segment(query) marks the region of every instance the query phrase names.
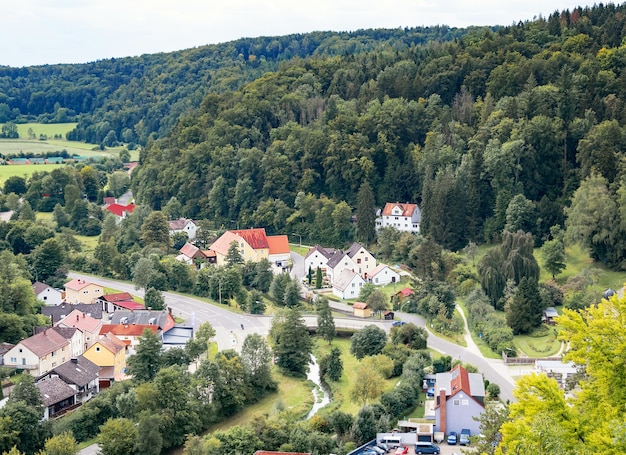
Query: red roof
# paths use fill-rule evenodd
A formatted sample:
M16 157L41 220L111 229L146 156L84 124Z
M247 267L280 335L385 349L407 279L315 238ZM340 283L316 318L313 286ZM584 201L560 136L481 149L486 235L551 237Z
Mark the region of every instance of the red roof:
M411 289L407 287L399 291L397 294L401 294L406 297L410 296L410 295L414 294L414 291Z
M251 228L253 229L240 230L236 230L230 231L233 233L243 238L254 250L263 249L269 249L268 239L264 228Z
M138 302L136 302L132 300L128 301L120 301L114 302L114 305L129 310L143 310L145 309L145 305Z
M399 207L404 212L399 216L407 217L411 217L418 206L414 204L405 203L407 204L397 203L386 203L386 204L382 212L382 216L392 216L392 211L395 207Z
M290 249L287 235L277 235L275 236L267 236L267 241L269 245L269 254L281 254L290 253Z
M179 251L184 255L189 258L194 258L198 255L199 251L201 256L203 254L202 253L199 249L199 248L189 243L185 243L180 249Z
M353 304L353 308L363 310L368 308L368 304L364 302L356 302Z
M108 333L118 336L132 336L137 337L142 335L144 330L147 329L151 331L156 334L158 331L158 327L155 325L133 324L107 324L103 325L100 331L100 335L104 335Z
M134 211L135 205L131 203L131 204L126 205L126 206L115 203L117 204L112 204L107 206L106 209L107 210L116 215L120 217L124 217L124 213L131 213Z
M133 299L132 295L131 294L127 292L122 292L124 293L108 294L104 295L100 298L108 302L128 301L132 301Z
M65 290L70 289L76 291L78 291L92 284L91 282L78 278L72 280L65 284Z

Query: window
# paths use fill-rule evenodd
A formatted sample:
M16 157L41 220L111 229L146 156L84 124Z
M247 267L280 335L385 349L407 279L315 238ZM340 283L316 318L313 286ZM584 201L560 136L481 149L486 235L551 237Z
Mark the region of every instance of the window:
M351 286L354 287L355 287L355 283L352 283Z
M469 400L465 399L463 400L462 401L462 406L469 406Z
M453 402L453 406L460 406L461 402L462 401L458 399L454 399Z
M357 264L360 264L361 262L361 258L357 258Z
M17 358L15 357L11 357L10 360L11 363L17 363Z
M21 349L20 347L19 352L22 353L23 351L22 347Z
M26 358L23 357L22 360L22 365L24 365L25 367L26 363Z
M95 350L96 352L100 352L100 347L96 347Z
M55 351L52 351L51 356L54 357L55 355Z

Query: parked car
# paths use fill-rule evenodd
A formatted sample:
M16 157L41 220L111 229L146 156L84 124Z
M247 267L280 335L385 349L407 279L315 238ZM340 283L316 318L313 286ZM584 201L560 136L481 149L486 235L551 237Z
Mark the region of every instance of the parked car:
M415 453L418 454L440 454L440 448L436 445L430 442L416 442L415 447Z
M375 452L379 455L385 455L386 453L386 451L379 447L374 445L374 446L369 447L369 449Z
M447 443L450 445L456 445L458 440L457 433L453 431L448 434Z
M469 445L470 443L470 439L471 433L469 429L462 429L460 434L459 443L461 445Z
M395 455L407 455L408 453L408 446L401 446L397 448L395 452Z
M385 453L389 452L391 448L390 446L383 442L381 442L377 444L377 447L383 450L384 450Z
M406 324L406 322L402 321L394 321L392 324L392 326L401 326Z

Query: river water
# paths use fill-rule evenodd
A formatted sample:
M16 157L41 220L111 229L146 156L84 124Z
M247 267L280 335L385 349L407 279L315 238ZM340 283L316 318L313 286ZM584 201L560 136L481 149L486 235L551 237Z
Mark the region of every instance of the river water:
M314 403L312 408L308 414L307 419L312 418L317 412L321 408L330 403L331 399L330 393L327 389L321 382L319 372L320 368L316 360L315 356L311 356L311 361L309 364L309 370L306 378L311 381L317 386L313 388L312 392L314 396Z

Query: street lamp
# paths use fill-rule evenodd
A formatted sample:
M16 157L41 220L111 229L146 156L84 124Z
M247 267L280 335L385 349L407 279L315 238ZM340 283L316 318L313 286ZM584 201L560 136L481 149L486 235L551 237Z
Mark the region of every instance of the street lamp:
M301 248L302 244L302 236L300 234L296 233L292 233L292 235L295 235L299 237L299 245Z

